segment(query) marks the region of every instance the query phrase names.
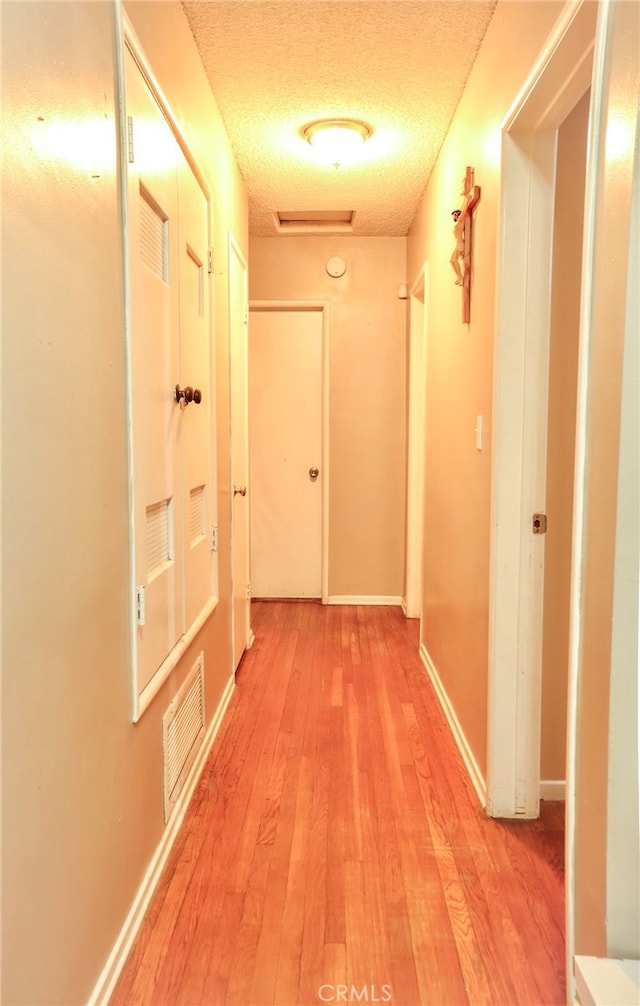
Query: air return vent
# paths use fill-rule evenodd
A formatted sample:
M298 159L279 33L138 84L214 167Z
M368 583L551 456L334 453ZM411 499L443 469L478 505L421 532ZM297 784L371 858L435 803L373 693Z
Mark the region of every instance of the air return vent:
M204 737L205 727L204 696L204 658L202 652L187 678L169 706L163 717L164 812L166 822L169 818L172 810L182 790L186 778Z
M351 234L353 230L354 210L315 210L313 211L278 211L275 215L276 227L280 233L311 233L315 234L328 233L344 233Z

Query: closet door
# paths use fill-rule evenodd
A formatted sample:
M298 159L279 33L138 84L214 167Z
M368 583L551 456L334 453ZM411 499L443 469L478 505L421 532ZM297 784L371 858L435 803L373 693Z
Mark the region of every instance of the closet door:
M177 167L182 154L167 123L127 49L126 56L126 80L129 157L127 191L127 229L129 246L134 500L135 584L138 596L137 653L138 692L143 689L184 631L182 531L184 524L184 498L175 488L181 485L180 431L181 411L173 392L180 377L178 276L179 266Z
M211 509L211 428L212 418L211 399L208 286L207 276L208 227L206 198L183 155L178 172L179 249L180 331L180 365L181 385L193 390L193 399L188 403L183 399L181 439L183 470L182 484L184 524L185 623L187 627L196 619L212 594Z

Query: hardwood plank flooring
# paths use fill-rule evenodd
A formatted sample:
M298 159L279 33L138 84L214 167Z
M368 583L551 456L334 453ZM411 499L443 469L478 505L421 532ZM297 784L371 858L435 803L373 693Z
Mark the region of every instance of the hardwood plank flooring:
M418 654L417 624L394 608L324 606L306 602L253 602L251 618L257 640L240 665L236 691L145 920L111 999L112 1006L267 1006L307 1006L324 1002L389 1002L398 1006L551 1006L565 1002L564 947L563 804L543 803L538 822L490 821L481 810Z

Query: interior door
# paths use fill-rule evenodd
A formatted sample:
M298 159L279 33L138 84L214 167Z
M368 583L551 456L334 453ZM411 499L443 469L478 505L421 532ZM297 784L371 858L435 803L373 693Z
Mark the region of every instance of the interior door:
M230 236L229 248L230 358L231 416L232 593L232 629L233 671L236 670L244 652L250 643L250 569L249 565L248 430L247 378L248 360L247 330L248 326L248 298L246 262L234 239Z
M180 411L171 392L180 375L178 272L178 200L176 167L182 155L170 129L128 50L126 60L127 113L134 140L128 168L127 208L131 282L133 453L135 473L135 582L144 593L144 615L137 624L138 690L142 690L184 631L183 584L183 553L180 547L184 499L176 490L180 474Z
M251 504L250 509L252 593L254 597L281 598L319 598L322 594L322 447L323 322L321 311L300 309L282 310L259 310L251 311L249 335L249 423Z
M212 556L209 533L212 507L210 477L211 463L210 443L212 410L210 372L208 291L207 275L208 219L206 198L186 160L181 156L178 169L180 324L180 375L186 396L182 403L181 433L182 437L184 540L185 626L191 626L212 594L213 584Z
M214 569L211 548L211 419L210 336L207 264L208 238L208 200L131 52L127 49L125 67L128 143L126 212L130 284L130 328L134 529L134 584L136 592L136 695L140 695L181 638L207 606L212 598Z

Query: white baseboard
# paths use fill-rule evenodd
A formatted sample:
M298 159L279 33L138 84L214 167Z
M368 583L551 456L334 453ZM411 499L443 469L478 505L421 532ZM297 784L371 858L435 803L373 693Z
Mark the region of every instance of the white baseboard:
M640 1000L640 961L634 960L598 958L586 956L574 956L574 970L578 1003L582 1006L636 1006Z
M421 643L419 652L442 708L468 772L469 776L483 808L486 808L487 798L486 782L479 767L461 726L454 709L426 647Z
M211 723L206 733L200 750L192 766L182 791L142 881L123 925L100 976L86 1006L104 1006L108 1003L139 929L181 826L187 808L212 747L235 687L235 679L232 675L226 686Z
M554 800L561 801L565 800L566 783L565 780L540 780L540 799L552 801Z
M401 596L379 595L333 595L328 597L327 602L330 605L362 605L401 606L402 600Z

